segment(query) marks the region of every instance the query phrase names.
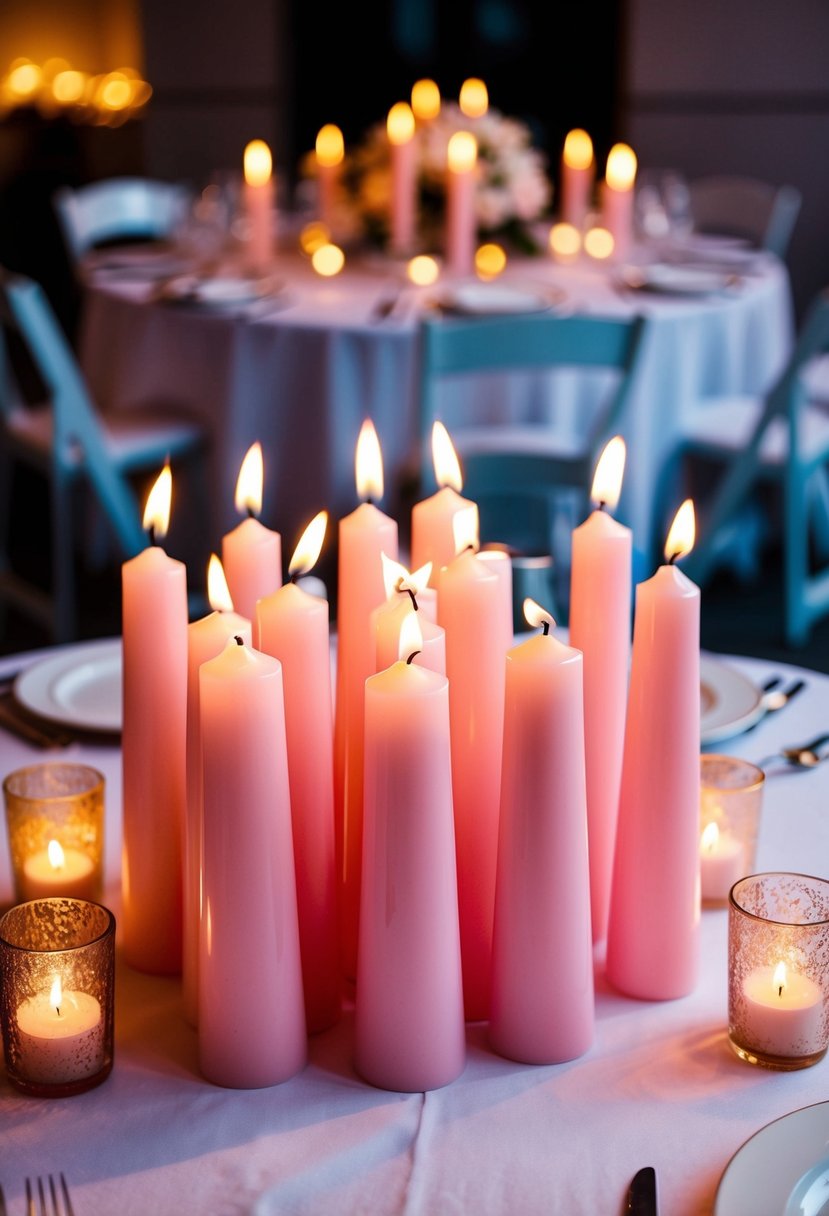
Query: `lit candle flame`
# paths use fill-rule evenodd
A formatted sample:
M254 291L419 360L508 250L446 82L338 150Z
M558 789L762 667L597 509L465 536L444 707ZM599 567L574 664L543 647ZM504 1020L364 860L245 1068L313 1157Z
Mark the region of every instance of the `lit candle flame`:
M459 462L456 451L445 425L437 419L433 424L432 433L432 447L433 465L437 482L440 487L448 486L460 493L463 487L463 481Z
M415 255L407 265L407 277L415 286L428 286L436 282L439 276L439 265L435 258L428 255Z
M455 554L457 555L470 548L477 552L479 544L479 523L477 507L473 503L471 507L465 508L455 513L452 520L455 549Z
M384 584L387 600L399 593L410 592L416 596L421 594L428 585L432 570L432 561L428 562L412 573L404 565L389 557L385 552L381 552Z
M523 613L526 621L532 628L545 627L545 634L551 628L555 627L555 621L552 615L534 600L528 597L523 600Z
M315 145L316 158L319 165L327 167L334 167L340 164L344 158L344 141L342 132L336 124L324 124L317 135Z
M565 258L573 258L578 254L582 244L582 238L579 229L570 223L559 222L552 225L549 235L549 245L554 256Z
M712 821L704 829L701 835L701 850L703 853L710 854L714 852L718 843L720 834L718 824Z
M417 613L413 610L404 617L401 627L398 646L398 657L400 661L411 662L415 655L422 650L423 642L422 632L419 623Z
M216 612L232 612L234 607L222 563L218 556L214 552L209 559L207 579L208 601L212 610Z
M299 241L300 247L306 255L311 256L319 249L330 242L330 232L327 226L319 221L312 221L303 227L300 234Z
M427 79L422 79L415 82L411 91L411 106L416 119L423 121L428 121L437 118L440 112L441 104L441 98L439 88L433 80Z
M469 78L462 83L459 96L459 105L462 112L468 117L474 118L481 117L487 113L489 102L487 88L483 80L476 78Z
M244 177L246 184L250 186L263 186L270 180L272 172L272 156L268 145L262 140L257 139L248 143L245 148L243 157Z
M169 526L172 489L172 477L169 465L165 464L148 496L143 516L143 529L150 531L154 539L163 538L166 534Z
M627 144L617 143L611 149L608 155L605 175L607 184L610 188L621 191L630 190L633 186L637 169L637 159L635 153Z
M257 440L249 448L241 464L237 480L235 495L235 505L237 510L242 513L246 512L252 515L257 515L261 512L264 480L263 457L261 445Z
M503 272L507 264L507 256L503 247L495 243L487 243L482 245L476 250L474 259L476 274L484 281L489 281L497 277Z
M62 1003L62 985L61 978L59 975L55 977L51 986L49 1000L50 1005L55 1008L58 1013L60 1013L60 1007Z
M390 143L394 145L402 145L410 142L415 133L415 119L411 108L407 102L400 101L394 104L387 115L387 132Z
M565 139L563 153L564 162L569 168L585 170L589 168L593 160L593 147L591 138L585 130L577 128L570 131Z
M382 456L378 438L373 423L369 418L362 423L356 449L355 465L357 494L363 500L378 500L383 497L384 487Z
M786 986L787 980L787 970L784 962L780 961L775 969L773 976L773 985L777 989L779 998L781 997Z
M345 263L345 254L339 246L330 242L325 242L314 249L311 255L311 264L314 271L322 277L330 278L340 273Z
M664 551L666 558L670 563L687 554L693 549L695 538L695 516L693 503L692 499L687 499L682 504L677 512L668 534Z
M591 489L591 498L593 502L613 508L618 504L620 495L626 456L626 444L620 436L616 436L607 443L598 460Z
M308 573L316 563L319 557L326 533L328 520L328 511L322 510L314 517L304 530L297 544L290 562L288 570L289 576L303 575Z
M449 170L455 173L464 173L473 171L477 161L477 140L472 133L465 131L458 131L449 138L447 149L447 162Z
M585 251L588 255L596 260L605 260L613 254L615 247L615 240L612 233L606 228L599 226L591 227L585 234L583 243Z
M47 846L47 854L49 862L53 869L57 870L63 868L65 861L65 856L63 848L57 840L51 839Z

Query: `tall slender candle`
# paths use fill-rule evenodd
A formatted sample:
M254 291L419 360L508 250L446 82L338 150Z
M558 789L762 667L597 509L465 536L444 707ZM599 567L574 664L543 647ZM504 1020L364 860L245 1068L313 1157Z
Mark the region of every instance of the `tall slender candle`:
M446 677L410 662L419 645L415 612L406 619L413 632L411 643L406 630L401 639L401 660L369 679L366 684L364 873L355 1013L356 1067L371 1083L389 1089L411 1092L435 1089L452 1081L464 1068L465 1051L449 732L448 682Z
M289 566L291 581L257 604L256 635L258 649L280 660L283 670L286 735L305 1007L308 1032L315 1033L335 1024L341 1012L334 827L333 734L329 635L329 608L327 600L309 594L292 581L311 570L318 559L327 528L328 514L320 511L301 536Z
M503 722L505 648L500 620L500 590L498 576L475 556L476 534L471 528L471 513L461 513L456 523L459 556L442 572L438 592L438 620L446 632L446 651L449 688L453 783L465 1013L468 1020L486 1019L489 1006Z
M572 226L580 232L584 226L591 199L594 179L595 167L592 139L585 130L577 128L569 132L564 142L561 165L560 182L561 195L560 220L564 223Z
M331 234L335 231L336 198L344 155L344 140L340 128L334 124L325 124L317 134L315 148L317 168L318 202L319 218Z
M367 419L361 429L356 455L357 494L365 501L339 523L337 630L338 634L335 721L335 814L343 959L348 978L355 977L362 842L364 703L366 678L374 673L376 657L375 640L371 628L371 611L386 599L382 575L381 552L397 557L398 533L396 522L378 509L371 500L383 497L382 456L374 425Z
M414 505L411 518L412 567L419 568L431 561L430 586L437 587L441 569L455 559L455 546L453 521L459 511L472 508L477 512L477 505L461 495L463 483L459 460L450 436L444 424L437 419L433 424L431 440L434 471L439 489L436 493Z
M187 606L185 564L170 558L155 542L147 548L122 566L123 700L122 758L123 772L123 908L121 924L124 959L133 967L155 974L176 974L182 966L182 841L186 803ZM143 520L153 542L166 535L169 519L172 478L167 465L149 494Z
M264 470L261 445L257 441L249 449L241 465L237 481L235 500L236 509L247 516L237 527L222 538L222 558L231 596L236 609L248 620L254 619L257 600L275 591L281 584L281 537L279 533L264 526L257 517L262 509Z
M239 635L250 645L252 634L251 622L235 612L221 563L214 553L208 565L208 599L213 612L190 624L187 631L187 725L186 748L187 802L184 836L183 903L183 989L185 1018L192 1024L196 1024L198 1013L198 966L202 884L201 863L202 841L202 765L199 696L199 671L203 663L215 657L222 651L231 637Z
M415 223L416 164L415 121L411 107L405 102L397 102L390 110L387 119L387 132L390 148L391 170L391 187L390 240L392 250L399 253L410 251L414 245Z
M246 145L243 160L244 186L244 208L249 228L249 237L246 261L250 272L258 274L266 273L271 267L273 256L273 220L274 192L272 172L272 157L269 147L264 141L256 139Z
M597 465L590 497L598 506L573 533L569 627L571 644L584 653L584 702L587 803L593 941L606 939L623 752L629 666L632 607L632 533L607 512L618 504L625 461L625 442L617 436L606 446Z
M382 559L386 601L371 613L376 645L376 670L381 671L391 666L398 660L401 634L410 612L417 611L420 636L420 647L412 662L445 675L445 631L421 609L421 601L434 592L428 590L427 585L431 571L431 562L412 573L384 553Z
M295 1074L305 1065L306 1046L281 665L277 660L246 647L240 639L231 639L221 654L202 665L199 676L203 767L203 904L199 969L199 1059L204 1076L217 1084L235 1088L257 1088L277 1084Z
M493 972L490 1038L494 1048L506 1057L530 1063L556 1063L580 1057L591 1046L594 1024L594 1007L584 748L582 654L548 634L554 619L532 600L525 600L524 611L529 625L543 625L544 631L510 650L506 660L503 764L493 950Z
M611 233L614 243L614 253L617 258L627 257L632 240L634 188L637 166L637 159L632 149L624 144L615 144L608 155L605 179L602 190L602 220L604 228Z
M476 232L475 207L475 192L477 161L477 141L474 135L467 131L457 131L449 140L447 154L446 223L446 255L448 270L457 275L471 274L473 268Z
M630 685L607 945L607 976L622 993L642 999L659 1000L685 996L695 987L698 969L700 902L699 816L700 787L699 640L700 591L673 563L692 548L694 531L693 506L689 499L680 509L668 535L665 552L670 563L660 567L652 578L637 587Z

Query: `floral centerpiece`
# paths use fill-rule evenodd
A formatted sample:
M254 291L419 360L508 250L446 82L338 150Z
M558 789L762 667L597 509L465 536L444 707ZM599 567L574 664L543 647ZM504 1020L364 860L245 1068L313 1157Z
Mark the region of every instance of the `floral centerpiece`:
M503 240L524 252L537 252L539 247L533 236L532 225L549 210L553 192L545 171L545 160L541 152L533 146L528 126L491 109L481 117L469 119L455 103L443 102L439 115L429 123L419 124L416 135L418 242L423 252L442 248L444 219L447 148L450 137L458 130L471 130L479 143L475 203L478 237L483 240ZM390 157L385 121L372 127L362 143L347 154L341 175L338 205L338 227L347 238L363 238L381 247L387 243L391 189Z

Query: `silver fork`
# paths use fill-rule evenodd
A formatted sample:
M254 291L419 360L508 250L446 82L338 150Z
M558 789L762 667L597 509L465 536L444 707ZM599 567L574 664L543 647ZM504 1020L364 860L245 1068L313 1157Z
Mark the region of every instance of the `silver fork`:
M59 1176L59 1191L53 1175L48 1175L48 1189L41 1177L37 1176L36 1183L38 1206L35 1206L34 1185L28 1177L25 1181L26 1201L27 1205L26 1216L75 1216L64 1174L61 1172ZM47 1206L47 1193L51 1204Z

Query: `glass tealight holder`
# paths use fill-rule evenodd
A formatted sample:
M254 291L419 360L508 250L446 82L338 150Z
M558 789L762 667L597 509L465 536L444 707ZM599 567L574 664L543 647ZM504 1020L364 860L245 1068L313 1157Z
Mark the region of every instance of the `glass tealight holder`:
M729 902L729 1041L738 1056L749 1063L776 1069L791 1070L809 1067L823 1058L829 1044L829 880L791 873L763 873L744 877L732 887Z
M35 765L12 772L3 782L7 826L15 889L16 903L59 895L97 901L102 893L104 810L104 777L98 770L82 764L67 762L55 762Z
M700 871L702 904L711 907L727 907L730 889L737 880L753 872L765 777L761 769L745 760L721 754L702 754L701 759L700 831Z
M63 898L51 898L24 903L8 911L0 921L0 1015L7 1073L12 1084L22 1092L41 1097L61 1097L83 1092L100 1084L109 1075L113 1062L115 917L106 907L86 901Z

